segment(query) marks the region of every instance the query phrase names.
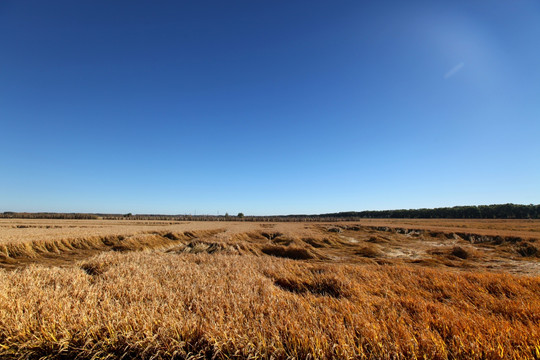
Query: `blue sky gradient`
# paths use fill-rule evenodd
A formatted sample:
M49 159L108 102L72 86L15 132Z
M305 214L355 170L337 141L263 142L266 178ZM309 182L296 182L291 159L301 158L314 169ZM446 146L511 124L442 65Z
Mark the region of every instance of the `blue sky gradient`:
M540 203L540 2L531 0L515 1L294 1L123 1L1 1L0 9L0 211L32 211L184 214L244 213L251 215L305 213L503 203Z

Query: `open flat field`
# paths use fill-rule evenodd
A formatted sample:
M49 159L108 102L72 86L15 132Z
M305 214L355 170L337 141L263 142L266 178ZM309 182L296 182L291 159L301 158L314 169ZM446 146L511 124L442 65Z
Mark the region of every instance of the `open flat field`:
M0 230L0 356L6 358L122 358L241 358L492 359L540 359L540 220L468 220L368 219L356 222L316 223L199 222L1 219Z

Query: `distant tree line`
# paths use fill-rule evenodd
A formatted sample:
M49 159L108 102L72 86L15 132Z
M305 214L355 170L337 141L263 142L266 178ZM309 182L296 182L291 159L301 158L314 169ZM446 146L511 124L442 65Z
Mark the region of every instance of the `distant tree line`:
M7 211L0 214L0 218L10 218L33 219L83 219L88 220L99 219L99 216L97 214L77 213L48 213L42 212L38 213L16 212Z
M510 204L483 205L477 206L461 206L426 209L409 209L373 211L349 212L344 212L319 215L323 217L348 218L356 217L357 218L443 218L466 219L540 219L540 205L522 205Z
M258 222L273 221L289 222L296 221L355 221L367 218L431 218L436 219L440 218L455 219L540 219L540 205L497 204L497 205L463 206L423 209L410 209L350 212L344 212L315 215L288 215L266 216L249 216L239 212L237 216L223 215L181 215L125 214L97 214L75 213L46 213L8 212L0 213L0 218L45 219L71 219L92 220L96 219L107 220L149 220L172 221L254 221Z

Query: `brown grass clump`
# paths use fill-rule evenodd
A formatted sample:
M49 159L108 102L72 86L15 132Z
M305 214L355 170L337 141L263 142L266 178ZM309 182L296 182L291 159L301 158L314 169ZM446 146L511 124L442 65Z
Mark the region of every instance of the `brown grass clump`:
M368 240L366 241L373 243L388 243L389 241L389 240L383 237L377 236L370 236Z
M540 250L538 246L538 245L529 242L525 242L517 246L517 251L521 256L528 257L540 257Z
M470 257L471 256L469 252L463 248L459 246L454 246L450 254L461 259L466 259Z
M355 251L355 254L361 256L370 258L374 258L382 256L383 254L378 248L370 244L366 245L368 246L363 246Z
M303 241L311 246L312 246L315 248L322 248L326 247L331 244L331 241L330 240L326 238L322 239L318 239L313 237L309 237L307 238L303 238L302 241Z
M295 259L297 260L301 259L304 260L309 259L313 259L315 255L312 255L308 249L304 248L297 247L277 246L265 246L260 250L265 254L283 258Z
M194 254L203 253L213 254L218 252L234 254L240 254L242 249L238 246L228 244L220 242L213 242L197 240L193 240L186 244L182 244L167 250L167 252L174 253L190 253Z
M261 235L266 238L270 240L273 240L282 236L283 234L279 232L261 232Z

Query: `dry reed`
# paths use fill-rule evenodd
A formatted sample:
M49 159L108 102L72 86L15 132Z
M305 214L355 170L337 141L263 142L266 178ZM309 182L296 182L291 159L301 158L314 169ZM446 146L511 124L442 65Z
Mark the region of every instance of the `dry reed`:
M22 358L119 358L123 356L158 359L199 357L230 358L355 358L378 359L415 358L446 359L453 358L470 359L538 358L540 350L540 278L492 274L458 273L407 266L315 264L265 256L205 254L183 254L135 252L102 254L74 268L46 268L34 265L20 271L0 272L0 356Z

